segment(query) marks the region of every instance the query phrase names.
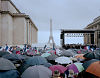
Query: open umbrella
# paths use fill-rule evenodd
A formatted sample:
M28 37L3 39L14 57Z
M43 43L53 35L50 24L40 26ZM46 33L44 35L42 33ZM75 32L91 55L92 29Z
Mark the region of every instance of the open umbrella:
M22 75L21 74L21 78L51 78L52 76L52 71L46 67L45 67L41 65L39 66L34 66L30 67L24 71Z
M49 67L53 65L50 63L45 63L43 64L45 67Z
M50 53L44 53L40 56L45 57L47 57L51 55Z
M85 70L87 69L89 65L90 65L94 62L100 61L96 59L92 59L92 60L87 61L82 64Z
M4 58L0 58L0 70L9 70L16 69L16 68L12 62Z
M95 52L90 52L86 53L83 57L85 57L87 59L100 59L100 55Z
M24 63L34 65L38 65L42 64L47 63L47 60L41 56L34 56L32 57L25 61L27 62Z
M88 69L87 67L86 72L88 72L95 75L96 76L100 77L100 61L95 61L97 62L94 62L88 66Z
M80 72L84 70L84 67L81 65L84 63L74 63L78 70Z
M49 63L50 64L46 64L48 63L46 59L41 56L34 56L32 57L28 58L30 59L25 60L25 61L21 66L19 69L19 70L21 73L25 71L28 67L36 65L43 65L48 67L52 65Z
M85 59L85 58L84 56L83 58L84 54L78 54L74 56L76 57L74 58L81 59Z
M51 55L45 58L48 60L55 60L58 56L54 54Z
M19 78L20 76L18 71L16 70L10 70L8 71L0 71L0 78Z
M25 59L26 61L29 57L30 59L30 56L24 55L22 55Z
M72 51L71 51L67 50L69 51L66 50L62 52L60 56L64 56L71 57L75 55L76 54Z
M65 71L69 70L73 70L75 74L76 73L80 73L79 72L75 64L72 64L67 66L67 70Z
M72 63L72 60L70 58L62 56L63 57L59 57L55 59L55 62L62 64L67 64Z
M4 51L0 51L0 57L2 57L4 55L11 54L8 52Z
M8 59L12 61L17 61L26 59L21 55L17 54L7 54L9 55L5 55L1 57Z
M52 65L54 66L50 66L50 70L51 70L53 74L55 70L57 70L61 73L64 73L67 69L67 68L61 65Z

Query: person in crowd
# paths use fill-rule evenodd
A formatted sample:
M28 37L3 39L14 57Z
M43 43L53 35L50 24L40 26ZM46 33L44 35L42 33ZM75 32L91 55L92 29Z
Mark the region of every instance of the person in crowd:
M65 71L65 73L67 77L65 78L74 78L75 73L74 72L74 71L70 69L70 70Z
M47 45L45 45L44 47L44 51L46 49Z
M60 76L60 72L57 70L55 70L53 74L53 78L62 78Z
M26 51L27 45L25 44L23 49L24 51L25 53Z
M9 48L7 44L6 43L5 50L6 52Z
M0 51L2 51L2 47L0 45Z

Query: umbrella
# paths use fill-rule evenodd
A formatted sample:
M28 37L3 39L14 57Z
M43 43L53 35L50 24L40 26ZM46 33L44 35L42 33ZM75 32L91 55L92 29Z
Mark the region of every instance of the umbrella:
M79 72L83 71L84 69L85 68L81 65L84 63L74 63L76 66Z
M26 59L26 64L37 65L43 64L48 62L47 61L45 58L44 58L40 56L34 56L32 57L27 60Z
M45 67L49 67L53 65L50 63L45 63L43 64Z
M71 70L70 69L74 71L74 73L78 73L84 70L83 65L82 67L82 63L74 63L72 64L67 66L67 70Z
M91 59L93 60L86 61L86 62L82 64L85 70L87 69L89 65L91 65L93 62L100 61L96 59Z
M73 70L75 74L76 73L80 73L79 72L75 64L72 64L67 66L67 70L65 71L69 70Z
M55 70L57 70L61 73L64 73L67 69L67 68L61 65L52 65L54 66L50 66L50 70L51 70L53 74Z
M2 57L10 60L13 61L17 60L17 61L26 59L21 55L17 54L9 54L7 55L2 56Z
M97 62L94 62L88 66L88 69L87 67L86 72L88 72L95 75L96 76L100 77L100 61L95 61Z
M70 58L62 56L63 57L59 57L55 59L55 62L62 64L67 64L72 63L72 60Z
M30 59L30 57L26 55L22 55L25 59L26 61L29 57Z
M0 71L0 78L19 78L19 72L16 70L11 70L7 71Z
M45 58L48 60L55 60L58 56L54 54L51 55Z
M90 52L86 53L83 57L87 58L88 59L100 59L100 55L95 52Z
M0 58L0 70L9 70L16 69L16 68L12 62L4 58Z
M25 71L28 67L36 65L43 65L48 67L52 65L49 63L50 64L46 64L48 63L46 59L41 56L34 56L32 57L31 57L24 62L19 69L19 70L21 73Z
M0 51L0 57L2 57L4 55L11 54L8 52L4 51Z
M83 58L84 54L78 54L74 56L76 57L74 58L81 59L85 59L85 58L84 56Z
M72 51L68 51L66 50L62 52L60 56L64 56L71 57L75 55L76 54Z
M51 78L52 76L52 71L46 67L45 67L41 65L39 66L34 66L30 67L24 71L22 75L21 74L21 78Z
M78 59L74 57L70 57L70 58L73 62L77 62L78 60Z
M47 57L51 55L50 53L44 53L40 56L45 57Z

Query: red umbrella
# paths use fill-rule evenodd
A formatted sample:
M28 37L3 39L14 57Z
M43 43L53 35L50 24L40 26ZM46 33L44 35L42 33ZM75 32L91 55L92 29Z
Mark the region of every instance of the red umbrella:
M61 65L52 65L54 66L50 66L50 70L51 70L53 74L55 70L57 70L61 73L64 73L67 69L67 68Z

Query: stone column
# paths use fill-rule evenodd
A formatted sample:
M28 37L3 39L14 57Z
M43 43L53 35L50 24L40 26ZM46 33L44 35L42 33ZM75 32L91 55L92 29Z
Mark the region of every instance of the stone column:
M86 44L88 44L88 34L86 34Z
M30 43L31 39L30 41L31 37L30 39L31 35L30 33L31 31L31 22L29 22L29 45Z
M28 24L28 44L30 44L30 21Z
M84 44L88 43L87 42L86 38L87 40L86 35L86 34L84 32Z
M0 15L0 47L2 44L2 39L1 41L2 37L1 39L2 32L2 28L1 25L2 27L1 22L1 12Z
M90 34L86 33L86 44L89 44L89 35Z
M100 25L98 23L97 25L97 29L100 29Z
M1 10L1 0L0 1L0 12Z
M30 22L30 45L31 43L31 26L32 26Z
M29 20L27 20L27 44L29 44Z
M89 32L89 44L91 44L91 36Z
M100 40L99 33L100 35L100 30L98 30L97 33L97 45L100 49Z
M94 37L95 41L96 46L98 42L97 38L98 36L98 32L96 31L95 31L94 35L95 39Z
M1 26L1 0L0 1L0 47L2 45L1 40L1 29L2 31Z
M32 24L31 26L31 45L32 43Z

